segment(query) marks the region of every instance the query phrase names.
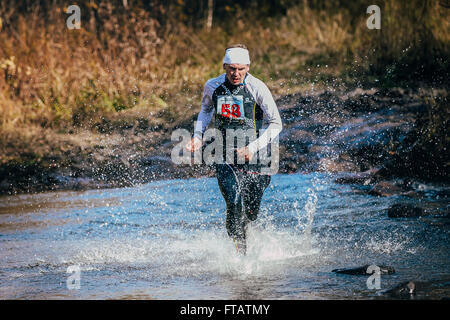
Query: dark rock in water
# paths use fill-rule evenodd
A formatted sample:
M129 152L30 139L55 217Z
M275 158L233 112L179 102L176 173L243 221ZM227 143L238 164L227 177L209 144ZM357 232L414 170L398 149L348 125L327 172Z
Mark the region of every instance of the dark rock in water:
M422 198L423 196L418 193L414 191L406 191L401 194L402 196L406 196L412 198Z
M349 268L335 269L331 271L339 274L356 275L368 275L367 270L368 269L370 265L364 265L364 266L353 268ZM394 274L395 272L394 268L389 266L381 266L383 265L377 267L381 268L380 269L380 273L385 275L390 274Z
M373 169L363 172L350 172L342 173L338 175L334 182L340 184L363 184L365 185L370 183L375 179L374 176L378 170L379 169Z
M403 282L396 286L390 289L385 291L384 294L388 295L395 298L408 298L415 294L416 294L417 289L417 285L415 282L411 281L405 281L407 282Z
M390 182L384 181L377 183L369 192L370 195L381 196L390 196L398 194L403 192L404 190L400 187Z
M356 165L353 163L349 161L334 160L329 158L323 158L318 161L317 167L317 171L328 172L341 172L356 171L357 169Z
M424 209L421 208L410 204L393 204L388 210L388 217L394 218L403 217L414 217L423 216L425 213Z
M381 291L380 293L391 298L398 299L444 299L448 298L448 294L450 291L450 282L448 276L440 279L435 279L424 281L418 281L412 280L403 282L390 289Z

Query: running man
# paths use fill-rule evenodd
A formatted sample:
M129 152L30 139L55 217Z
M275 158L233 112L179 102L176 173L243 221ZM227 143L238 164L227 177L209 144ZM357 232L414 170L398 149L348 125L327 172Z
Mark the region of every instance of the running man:
M221 192L225 200L227 209L226 226L228 234L235 242L238 252L246 254L246 231L248 222L256 220L264 190L269 185L271 178L269 174L261 170L261 164L257 155L258 151L266 148L273 139L277 137L282 129L282 123L277 107L270 91L264 83L249 73L250 59L247 47L243 43L227 47L223 61L223 66L225 73L206 82L201 103L201 110L198 116L193 138L186 146L187 150L193 152L201 148L203 144L202 136L215 113L215 127L220 135L223 146L223 157L221 163L215 163L216 175ZM262 131L262 126L264 115L270 124Z

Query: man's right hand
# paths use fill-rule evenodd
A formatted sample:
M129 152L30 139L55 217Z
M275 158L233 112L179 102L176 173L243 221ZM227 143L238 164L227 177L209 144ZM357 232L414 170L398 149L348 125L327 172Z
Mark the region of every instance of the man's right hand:
M202 146L202 141L200 138L196 137L193 137L186 145L186 150L193 152L199 150Z

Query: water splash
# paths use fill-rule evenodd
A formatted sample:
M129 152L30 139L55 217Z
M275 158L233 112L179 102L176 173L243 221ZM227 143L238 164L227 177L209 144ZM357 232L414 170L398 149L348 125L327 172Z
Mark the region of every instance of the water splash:
M308 188L307 192L308 194L308 198L305 207L305 211L307 215L307 222L305 230L305 236L310 239L312 226L314 219L314 217L316 210L318 198L315 192L312 188Z
M367 297L365 282L354 280L348 281L331 273L332 269L371 262L384 263L402 271L402 276L413 277L422 274L430 278L448 273L448 228L443 224L429 225L422 219L413 219L401 222L386 218L386 200L354 193L351 189L329 182L324 174L313 175L283 175L273 177L273 188L268 188L258 219L249 225L247 256L239 255L226 232L223 200L218 192L204 192L218 187L214 179L186 180L186 188L178 181L157 182L137 188L97 191L62 193L14 197L28 206L31 198L37 204L23 212L0 215L3 228L0 256L4 257L0 274L1 289L0 297L70 297L81 298L115 297L129 294L133 298L138 291L152 298L206 298L233 299L308 298L309 292L315 292L315 297ZM82 288L76 292L67 290L65 281L68 267L74 265L81 266ZM43 209L42 203L52 204Z

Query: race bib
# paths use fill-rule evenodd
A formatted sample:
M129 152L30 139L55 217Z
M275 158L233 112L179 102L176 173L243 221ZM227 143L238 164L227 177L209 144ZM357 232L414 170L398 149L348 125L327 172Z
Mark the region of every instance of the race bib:
M217 113L225 117L233 119L245 119L243 99L243 95L232 96L227 95L223 96L219 96L217 100Z

